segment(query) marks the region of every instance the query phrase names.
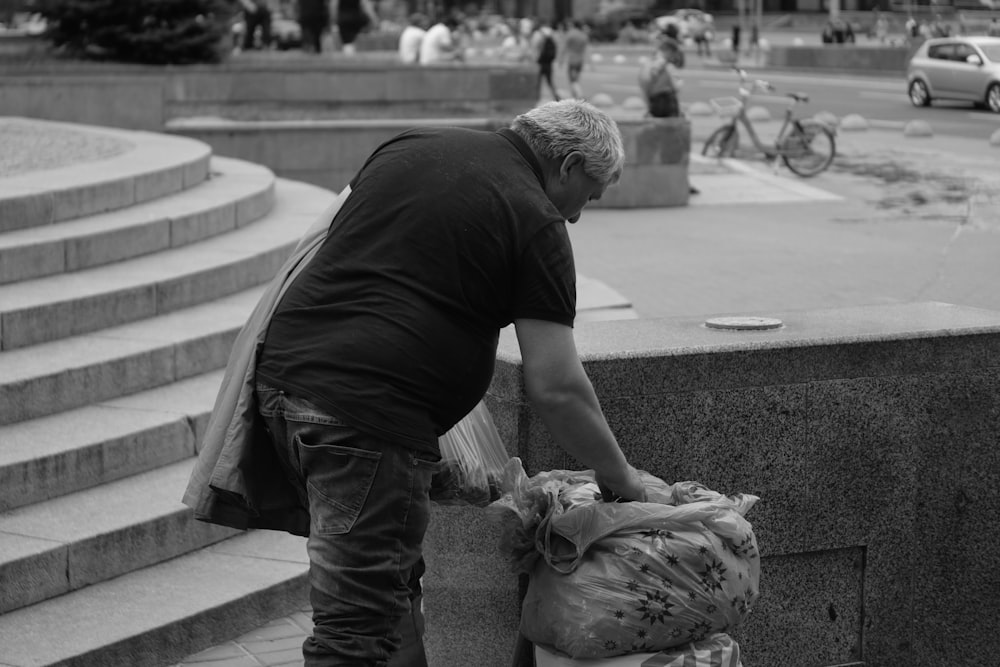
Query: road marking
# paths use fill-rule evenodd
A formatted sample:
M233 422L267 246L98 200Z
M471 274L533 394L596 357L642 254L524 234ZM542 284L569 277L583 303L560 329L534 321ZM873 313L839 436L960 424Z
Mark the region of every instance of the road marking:
M858 97L865 99L874 99L894 101L908 100L908 96L903 92L899 92L891 93L887 92L865 91L858 91Z

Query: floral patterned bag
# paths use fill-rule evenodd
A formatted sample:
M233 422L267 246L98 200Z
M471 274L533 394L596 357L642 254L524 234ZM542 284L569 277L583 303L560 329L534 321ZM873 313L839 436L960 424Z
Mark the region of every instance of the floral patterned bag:
M644 472L649 502L609 503L602 501L592 472L550 471L528 479L516 458L508 464L505 487L512 490L495 504L518 516L521 525L508 530L504 542L516 567L529 573L529 585L522 605L521 632L528 640L573 658L603 658L631 653L661 651L732 631L745 621L759 593L759 555L751 524L743 516L759 498L749 495L724 496L696 482L680 482L670 485Z

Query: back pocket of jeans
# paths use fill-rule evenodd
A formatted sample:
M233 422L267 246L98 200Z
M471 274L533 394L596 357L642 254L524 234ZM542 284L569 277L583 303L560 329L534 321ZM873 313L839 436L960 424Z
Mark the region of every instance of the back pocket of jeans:
M335 535L349 533L363 508L373 484L381 457L380 452L334 445L308 445L299 440L299 448L301 469L307 481L311 520L311 530L319 535Z

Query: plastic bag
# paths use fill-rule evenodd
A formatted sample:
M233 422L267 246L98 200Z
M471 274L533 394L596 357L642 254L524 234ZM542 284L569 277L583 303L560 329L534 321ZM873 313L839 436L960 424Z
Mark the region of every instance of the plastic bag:
M516 458L511 460L506 476L511 491L493 506L519 519L505 533L503 546L517 569L529 572L529 585L522 604L521 631L527 639L574 658L603 658L638 652L661 651L736 629L746 620L759 594L759 555L751 524L743 516L759 498L748 495L724 496L696 482L667 483L643 472L649 503L603 503L592 472L550 471L528 479Z
M481 401L475 408L439 439L439 446L442 458L440 470L434 475L430 496L431 500L440 504L468 504L483 507L501 497L501 481L505 467L510 458L485 404Z

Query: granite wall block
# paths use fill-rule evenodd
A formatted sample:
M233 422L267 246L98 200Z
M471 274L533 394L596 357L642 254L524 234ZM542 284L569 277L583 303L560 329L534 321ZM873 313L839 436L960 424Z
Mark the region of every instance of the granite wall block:
M580 324L576 330L577 344L611 426L634 464L669 480L696 479L719 491L753 493L761 498L750 514L763 554L762 600L741 636L748 663L782 667L859 662L886 667L989 664L1000 645L992 630L998 617L991 599L1000 582L1000 563L990 547L1000 539L1000 528L991 519L1000 507L1000 354L1000 313L937 303L921 303L774 314L784 325L772 331L716 331L697 318ZM529 474L549 469L581 467L555 445L525 400L514 336L503 332L497 370L487 401L510 452L521 457Z

